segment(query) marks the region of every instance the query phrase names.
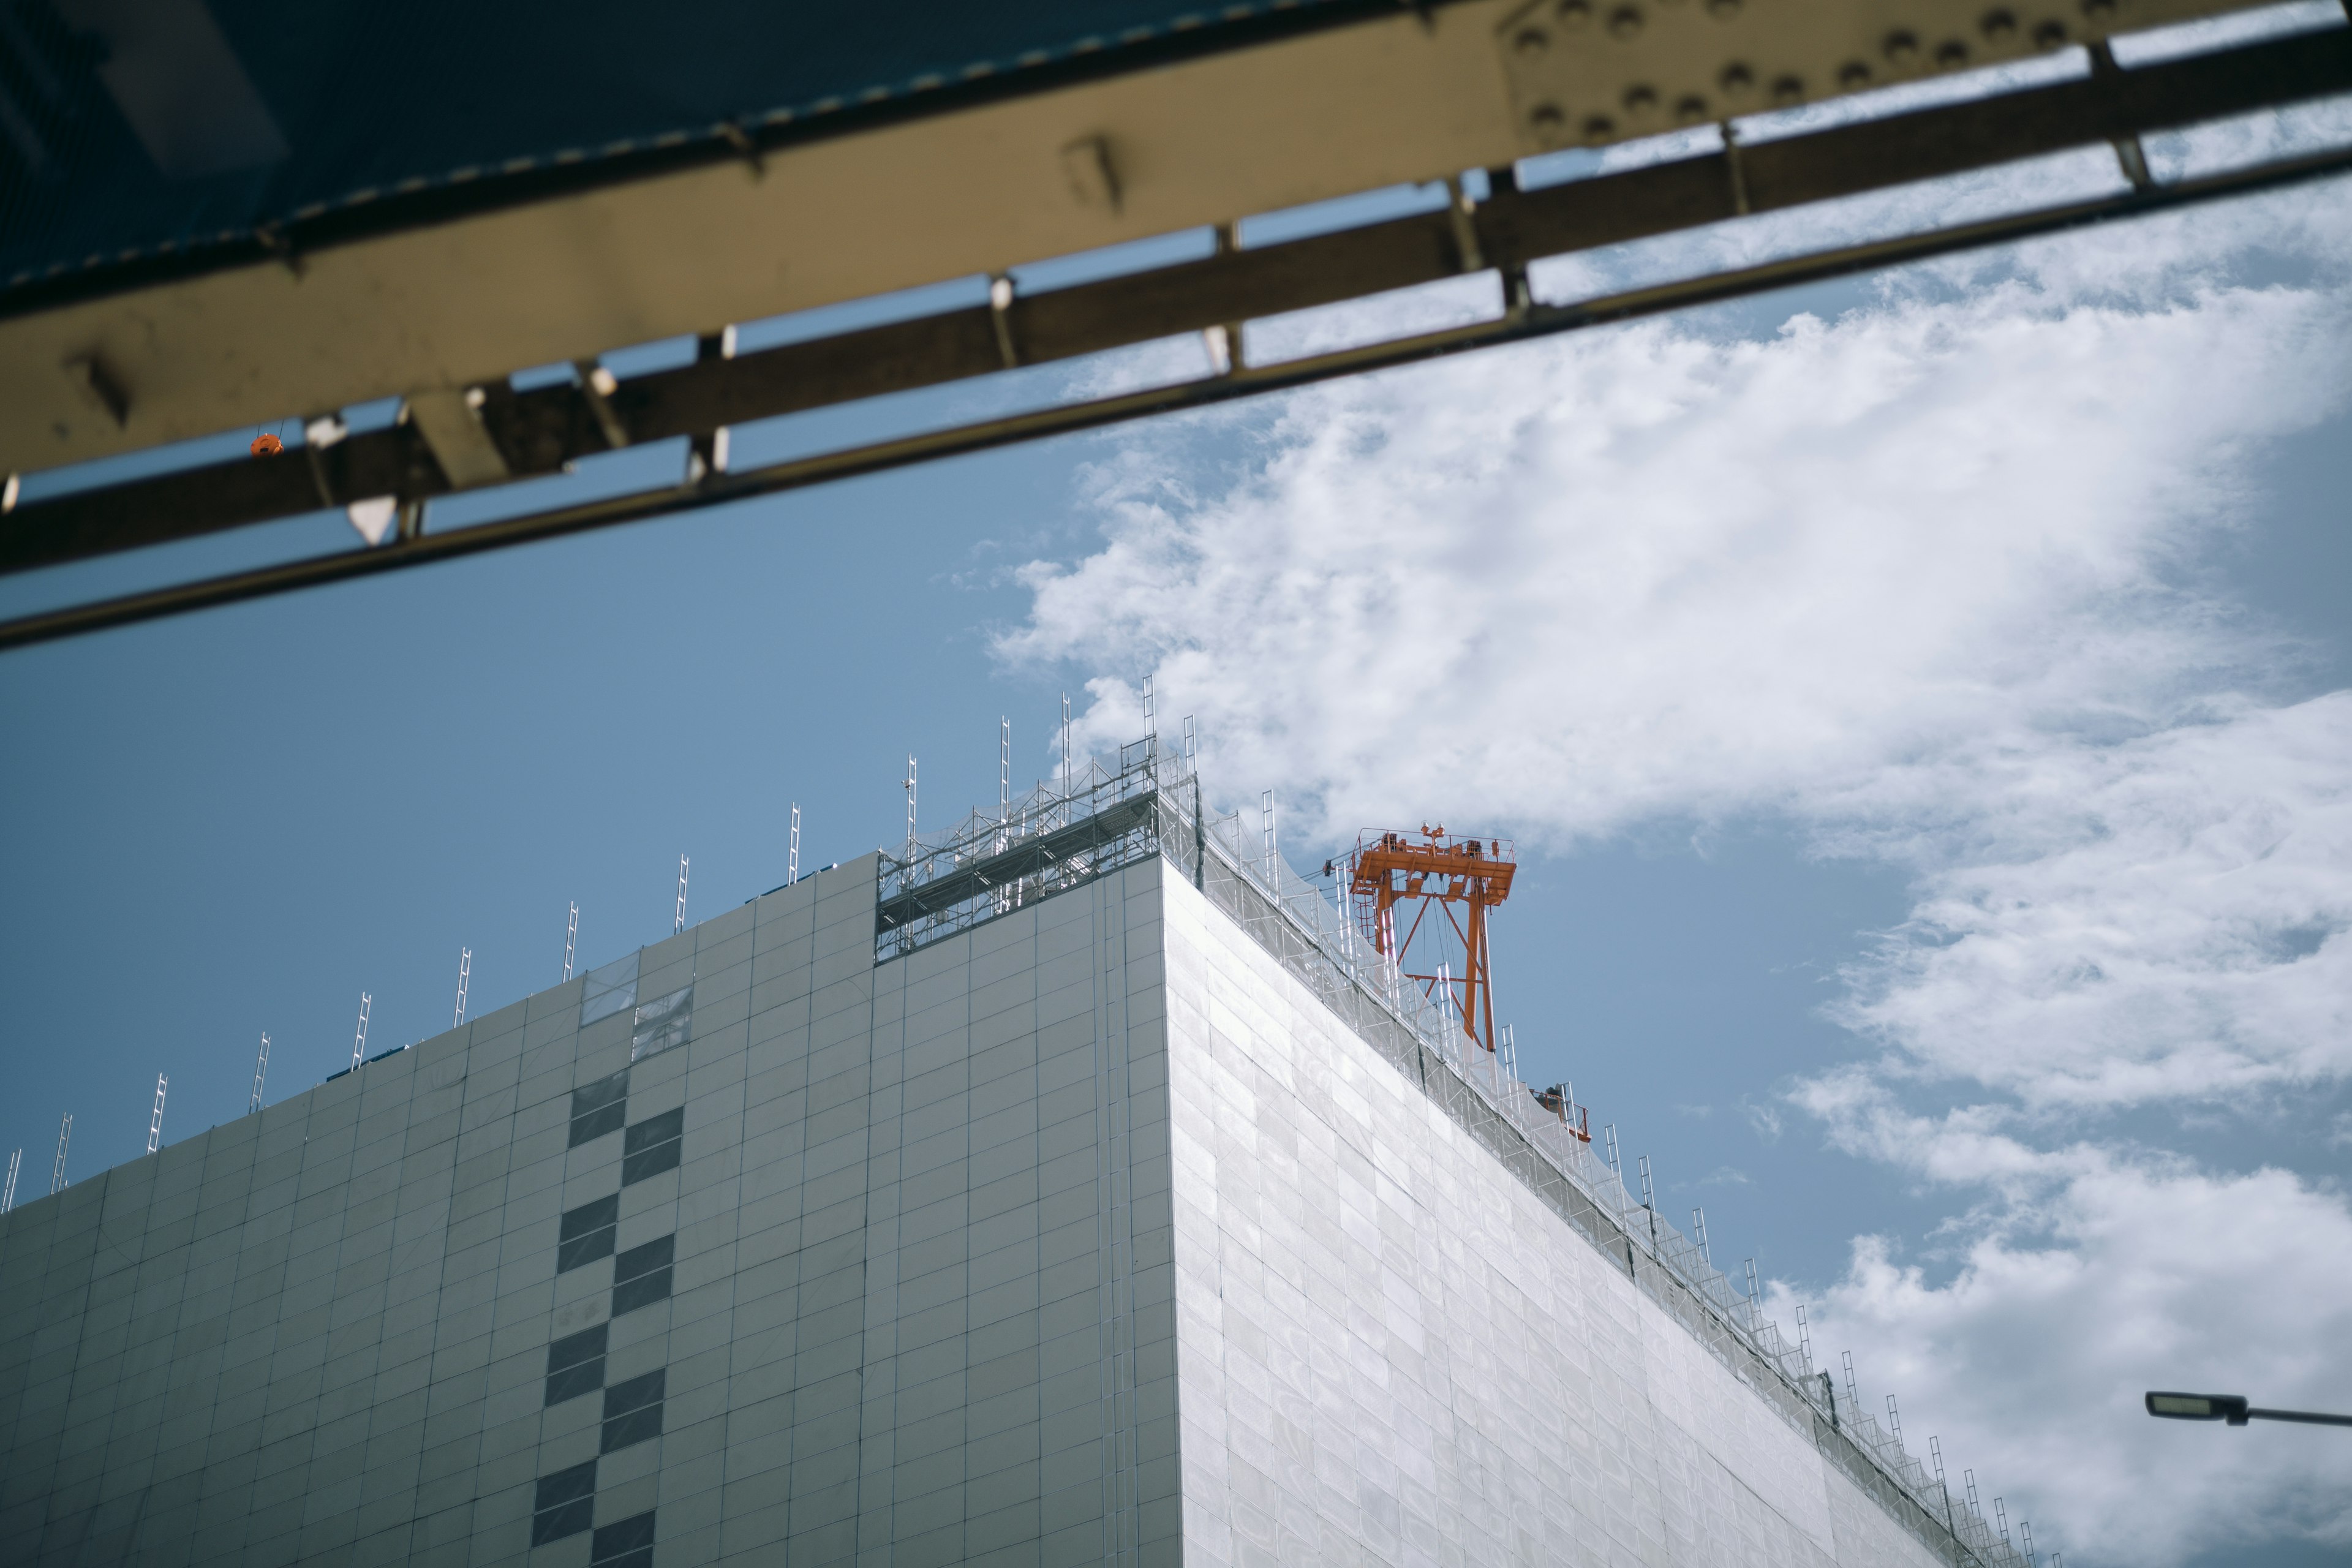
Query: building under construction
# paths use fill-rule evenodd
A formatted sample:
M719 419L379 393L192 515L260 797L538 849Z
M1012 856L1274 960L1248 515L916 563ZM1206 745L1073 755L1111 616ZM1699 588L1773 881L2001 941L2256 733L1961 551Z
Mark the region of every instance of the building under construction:
M1148 740L1003 811L798 881L606 966L0 1217L0 1559L12 1563L924 1564L2004 1563L2021 1562L1807 1360L1591 1147L1566 1089L1538 1100L1495 1049L1480 963L1433 969L1412 958L1411 914L1483 931L1507 847L1428 832L1368 839L1327 884L1290 873L1258 833L1205 810L1197 776Z

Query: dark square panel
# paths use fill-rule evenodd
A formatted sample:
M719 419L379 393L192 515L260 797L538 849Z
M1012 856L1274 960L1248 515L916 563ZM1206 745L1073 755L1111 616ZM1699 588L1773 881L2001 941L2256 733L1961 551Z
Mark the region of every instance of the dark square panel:
M592 1498L595 1487L596 1461L593 1460L540 1478L537 1482L534 1512L544 1511L578 1500Z
M604 1421L602 1427L601 1453L609 1453L659 1436L662 1432L663 1405L657 1403Z
M540 1479L537 1483L531 1542L535 1546L588 1531L593 1526L596 1463L593 1459Z
M632 1154L658 1143L677 1140L682 1136L683 1109L679 1108L647 1119L627 1128L624 1146L624 1154Z
M656 1272L616 1285L613 1291L611 1313L616 1317L670 1297L673 1272L665 1267Z
M596 1391L604 1386L606 1362L600 1356L589 1362L573 1365L548 1374L545 1381L545 1405L549 1406Z
M621 1183L625 1186L679 1167L683 1141L673 1140L625 1156Z
M584 1205L565 1213L561 1221L557 1270L559 1274L613 1255L618 1208L618 1194Z
M569 1145L574 1147L622 1128L625 1124L626 1109L625 1102L618 1102L598 1109L585 1115L573 1118L571 1123Z
M613 1255L616 1231L610 1226L562 1242L559 1247L558 1274Z
M608 1343L609 1325L600 1324L588 1330L556 1340L549 1347L547 1370L550 1375L564 1369L605 1355Z
M675 1234L666 1236L620 1253L616 1259L614 1276L616 1283L628 1280L655 1269L667 1268L674 1260Z
M601 1564L627 1553L649 1549L654 1542L656 1514L650 1511L596 1529L589 1559L593 1563Z
M625 1125L628 1071L625 1068L611 1077L572 1091L570 1145L574 1147Z
M571 1116L577 1119L614 1104L624 1102L628 1089L628 1069L625 1068L611 1077L573 1089Z
M533 1520L531 1543L536 1546L581 1533L591 1529L593 1522L593 1499L590 1496L535 1514Z
M617 1223L619 1200L616 1194L583 1205L564 1213L562 1217L559 1239L567 1241L601 1228L609 1228Z
M605 1391L603 1414L607 1421L641 1407L659 1404L666 1395L666 1367L613 1385Z

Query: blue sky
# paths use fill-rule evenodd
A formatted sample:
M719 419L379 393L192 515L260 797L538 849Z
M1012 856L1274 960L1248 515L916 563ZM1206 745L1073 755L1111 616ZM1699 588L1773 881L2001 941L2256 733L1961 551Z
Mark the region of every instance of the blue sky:
M1028 602L1005 569L1038 552L1082 551L1090 531L1072 513L1071 470L1119 441L1109 436L945 464L809 494L30 650L0 662L0 698L24 742L4 776L12 817L41 826L7 840L8 883L50 895L10 903L2 943L31 1007L0 1148L28 1150L25 1193L43 1189L58 1114L77 1115L68 1175L84 1175L142 1152L155 1073L171 1074L167 1137L242 1113L258 1032L271 1032L270 1098L301 1089L347 1064L360 991L372 994L371 1049L424 1037L449 1024L460 946L473 950L468 1010L479 1013L558 979L568 903L580 902L583 967L668 932L679 853L691 857L688 919L707 918L782 880L790 806L803 807L804 869L898 838L904 756L918 754L927 826L993 800L997 721L1013 721L1018 782L1050 773L1060 696L1086 703L1086 666L1008 667L990 648ZM1834 1271L1845 1245L1787 1190L1765 1199L1759 1163L1798 1152L1759 1142L1741 1104L1768 1102L1776 1072L1852 1047L1814 1009L1839 961L1906 908L1899 879L1816 860L1773 824L1708 827L1702 856L1683 823L1533 863L1497 927L1498 984L1530 1075L1569 1075L1635 1152L1654 1154L1664 1190L1715 1210L1714 1234L1781 1266ZM1304 867L1335 846L1288 829L1287 854ZM1215 778L1230 807L1254 801L1256 778Z
M2304 1562L2344 1552L2347 1523L2328 1451L2284 1438L2200 1447L2138 1413L2138 1391L2168 1382L2292 1388L2307 1407L2352 1407L2345 1306L2347 997L2352 997L2352 703L2347 703L2347 197L2337 185L1917 268L1857 285L1306 393L1244 426L1238 462L1193 430L1134 439L1080 477L1107 542L1077 563L1032 568L1030 618L1000 647L1126 669L1091 687L1106 723L1131 711L1134 669L1152 670L1162 708L1215 713L1213 763L1272 780L1328 829L1433 816L1500 826L1541 858L1496 952L1535 1078L1560 1071L1658 1163L1671 1201L1706 1204L1719 1261L1759 1250L1784 1322L1809 1300L1818 1349L1855 1351L1865 1399L1900 1395L1906 1418L2074 1562ZM1641 268L1752 256L1753 236L1723 234ZM2015 195L2078 188L2082 168L2005 170Z
M2352 1542L2339 1468L2307 1433L2156 1429L2130 1404L2139 1387L2237 1380L2265 1400L2352 1408L2352 1213L2346 1209L2351 947L2352 521L2352 195L2340 184L1508 351L19 652L0 658L5 973L16 1004L0 1150L25 1149L21 1194L44 1191L59 1114L73 1113L72 1177L140 1154L156 1073L171 1075L167 1140L243 1113L262 1029L275 1100L344 1066L363 989L373 1051L446 1028L464 945L478 1014L558 979L568 902L579 902L583 966L668 932L678 854L693 858L688 918L707 918L782 880L789 807L804 811L804 868L896 839L909 751L930 826L993 800L998 718L1013 721L1016 784L1045 773L1063 694L1097 746L1133 735L1139 679L1154 676L1163 727L1197 713L1212 790L1234 806L1278 790L1288 858L1305 868L1358 832L1432 819L1516 837L1528 868L1496 930L1498 993L1531 1081L1562 1078L1657 1169L1669 1207L1705 1205L1718 1264L1757 1255L1782 1309L1812 1302L1816 1351L1855 1350L1864 1384L2076 1563L2335 1561Z

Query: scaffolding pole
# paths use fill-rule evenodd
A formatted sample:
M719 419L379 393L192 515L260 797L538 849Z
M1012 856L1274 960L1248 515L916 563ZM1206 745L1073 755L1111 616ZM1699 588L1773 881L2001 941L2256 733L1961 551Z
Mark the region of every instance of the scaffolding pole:
M147 1152L152 1154L158 1151L168 1080L165 1075L159 1075L147 1145Z

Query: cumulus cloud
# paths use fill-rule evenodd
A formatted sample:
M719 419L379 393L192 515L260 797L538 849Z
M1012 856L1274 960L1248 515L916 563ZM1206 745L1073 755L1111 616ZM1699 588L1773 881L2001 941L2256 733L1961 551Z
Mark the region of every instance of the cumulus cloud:
M2240 516L2249 446L2306 426L2342 395L2350 300L2321 289L2203 287L2147 305L2085 303L2020 278L1937 299L1895 299L1830 323L1801 314L1759 342L1659 322L1489 353L1294 395L1264 418L1252 464L1229 484L1148 443L1094 467L1087 500L1104 517L1106 546L1082 562L1032 565L1033 616L1000 646L1013 658L1068 658L1103 669L1087 721L1103 742L1134 732L1137 677L1153 673L1160 711L1203 714L1223 775L1283 781L1295 805L1350 825L1429 808L1512 821L1557 847L1660 814L1726 815L1767 805L1845 818L1864 796L1924 821L1969 811L1969 799L1895 801L1885 770L1906 763L1906 786L1930 793L1940 774L1918 763L2002 738L2031 747L2051 731L2144 732L2255 670L2263 651L2178 574L2200 545Z
M1091 668L1090 739L1132 737L1147 673L1160 712L1201 715L1210 777L1276 785L1306 837L1444 812L1559 854L1644 826L1770 818L1796 824L1822 853L1896 865L1914 879L1912 916L1848 966L1835 1016L1880 1054L1798 1085L1789 1119L1952 1199L1949 1224L1918 1253L1867 1237L1822 1308L1867 1371L2009 1489L2012 1513L2083 1559L2175 1563L2216 1542L2280 1532L2345 1542L2352 1521L2301 1448L2271 1436L2159 1426L2137 1412L2138 1391L2183 1380L2352 1408L2341 1302L2352 1300L2352 1218L2340 1194L2289 1172L2220 1170L2132 1143L2105 1113L2276 1096L2352 1071L2352 695L2293 689L2298 651L2216 590L2209 563L2255 514L2264 447L2339 409L2352 385L2352 202L2338 186L1912 268L1834 321L1799 314L1761 338L1695 320L1615 328L1315 389L1133 437L1086 476L1100 548L1027 568L1033 611L999 652ZM2053 164L2020 176L2033 190L2091 175Z
M2051 745L1987 762L1969 847L1925 852L1926 881L1911 922L1855 972L1841 1016L1854 1028L1896 1046L1906 1066L2011 1092L2029 1110L2212 1099L2340 1079L2352 1068L2352 691L2285 707L2244 709L2111 745Z
M1909 1128L1938 1164L1992 1163L2008 1201L1956 1223L1958 1269L1939 1284L1872 1237L1857 1241L1849 1275L1811 1306L1814 1340L1854 1349L1868 1409L1895 1391L1915 1447L1937 1432L1958 1494L1963 1464L1978 1471L1986 1515L2004 1489L2011 1521L2032 1520L2038 1546L2080 1562L2175 1563L2203 1550L2236 1555L2263 1539L2288 1538L2352 1549L2352 1502L2343 1492L2341 1455L2304 1428L2256 1425L2239 1432L2149 1420L2140 1404L2147 1389L2245 1392L2273 1406L2352 1410L2352 1367L2341 1352L2352 1326L2352 1219L2340 1197L2281 1169L2218 1175L2173 1160L2129 1160L2095 1147L1984 1149L1980 1131L1921 1123ZM1786 1322L1794 1302L1783 1287L1773 1303Z

